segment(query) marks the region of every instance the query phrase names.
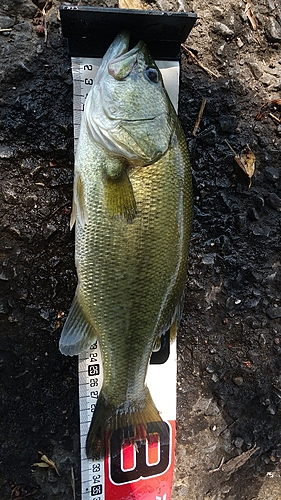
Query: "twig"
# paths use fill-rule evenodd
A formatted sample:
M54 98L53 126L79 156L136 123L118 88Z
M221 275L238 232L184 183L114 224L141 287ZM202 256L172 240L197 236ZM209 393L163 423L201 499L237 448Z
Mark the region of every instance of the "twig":
M71 469L71 483L73 495L73 499L76 500L76 494L75 481L74 470L72 466Z
M238 419L235 420L224 428L220 433L219 436L223 435L224 433L225 435L225 432L234 426L238 421Z
M220 74L217 74L212 71L202 64L194 54L183 44L181 44L181 46L185 53L191 57L195 63L199 66L210 75L214 76L217 78L221 76Z
M237 153L235 151L226 139L225 140L225 141L227 145L234 154L236 157L237 155Z
M12 31L12 28L0 28L0 32L8 32Z
M207 101L208 100L204 97L201 104L197 119L193 130L192 135L195 136L197 132L200 122L201 121L204 110Z
M224 463L225 459L225 457L221 457L223 458L221 460L219 466L214 469L209 470L209 473L213 473L218 471L221 470L222 467Z
M66 202L53 211L48 217L49 219L53 217L58 211L70 204L70 202L68 201Z
M47 43L47 39L48 35L47 25L46 10L49 3L49 0L46 0L45 4L42 10L43 19L44 35L44 43Z
M280 124L281 123L281 119L280 119L271 113L269 113L269 116L273 119L278 123Z

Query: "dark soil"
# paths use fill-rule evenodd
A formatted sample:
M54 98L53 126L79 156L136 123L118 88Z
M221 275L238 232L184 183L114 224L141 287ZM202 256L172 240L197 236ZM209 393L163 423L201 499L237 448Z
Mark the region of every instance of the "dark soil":
M178 337L178 414L177 459L173 500L273 500L281 498L281 299L280 217L281 213L281 162L280 158L281 108L278 102L281 90L281 8L279 0L253 0L252 9L257 25L255 31L245 11L247 1L203 1L186 2L186 10L195 11L200 17L186 44L204 66L219 76L211 76L183 52L179 112L191 153L194 182L195 208L185 309ZM36 500L60 500L74 498L71 478L74 473L76 498L80 498L80 475L77 360L60 355L58 348L61 325L72 301L76 284L73 234L68 230L71 206L73 165L72 80L69 58L57 14L60 1L54 0L46 4L48 38L46 43L41 29L44 0L3 0L0 7L0 28L11 31L0 31L0 90L1 234L0 363L1 394L0 461L0 498L4 500L27 497ZM235 161L225 139L239 155L247 144L256 156L256 167L251 186L247 176ZM39 450L57 463L60 477L54 470L32 466L40 457ZM204 96L207 102L196 136L191 135ZM178 10L178 5L167 0L149 7ZM274 100L262 109L262 120L255 119L262 105ZM98 5L115 6L110 0Z

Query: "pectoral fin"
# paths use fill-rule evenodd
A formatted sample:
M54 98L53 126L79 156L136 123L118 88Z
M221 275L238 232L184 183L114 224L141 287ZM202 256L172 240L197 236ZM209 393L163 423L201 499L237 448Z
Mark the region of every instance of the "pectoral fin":
M69 355L71 356L87 350L96 339L96 334L93 328L87 320L78 300L77 295L75 295L66 321L64 325L59 344L59 348L62 354Z
M127 174L123 169L119 176L115 178L106 175L105 182L105 201L106 207L110 216L121 216L125 218L129 223L135 218L137 211L136 203L133 190L132 185Z
M70 223L71 230L77 219L77 217L83 229L88 220L87 211L86 209L85 200L84 188L82 179L80 174L78 174L75 179L74 183L73 194L73 204Z

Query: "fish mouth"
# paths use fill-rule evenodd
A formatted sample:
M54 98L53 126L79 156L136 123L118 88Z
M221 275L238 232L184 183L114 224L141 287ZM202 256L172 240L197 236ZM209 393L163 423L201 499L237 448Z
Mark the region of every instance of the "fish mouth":
M112 45L116 44L119 49L114 55L114 57L109 60L107 66L108 73L116 80L122 80L128 76L132 70L137 61L137 54L142 50L145 45L143 41L139 41L135 47L129 50L130 32L126 31L121 31L114 41Z

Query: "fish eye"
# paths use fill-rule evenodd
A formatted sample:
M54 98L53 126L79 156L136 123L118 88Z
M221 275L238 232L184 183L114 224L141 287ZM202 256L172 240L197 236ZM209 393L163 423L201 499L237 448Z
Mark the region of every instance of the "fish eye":
M145 72L145 76L152 82L154 83L158 83L159 79L159 75L157 70L154 68L148 67L150 68L146 68Z

